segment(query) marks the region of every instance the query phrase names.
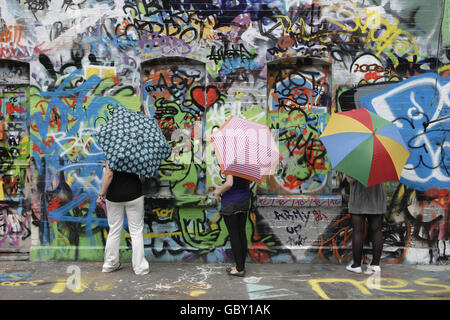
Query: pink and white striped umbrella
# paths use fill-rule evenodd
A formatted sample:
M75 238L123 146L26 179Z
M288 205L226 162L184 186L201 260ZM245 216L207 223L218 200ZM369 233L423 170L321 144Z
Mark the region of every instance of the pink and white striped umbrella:
M276 166L282 159L278 146L268 126L252 121L240 118L236 116L231 116L210 138L214 148L222 173L238 176L259 183L261 183L266 175L272 174Z

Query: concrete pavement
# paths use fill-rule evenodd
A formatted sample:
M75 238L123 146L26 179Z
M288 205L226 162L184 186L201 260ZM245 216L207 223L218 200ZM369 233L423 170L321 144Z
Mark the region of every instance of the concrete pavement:
M133 274L130 261L123 263L123 269L107 274L101 272L102 262L64 261L9 261L0 263L0 300L182 300L259 300L378 300L450 300L450 264L430 265L382 265L382 273L378 276L351 273L345 270L345 265L327 264L263 264L247 263L247 275L243 278L228 276L225 271L226 264L187 263L151 263L151 271L148 275L138 276Z

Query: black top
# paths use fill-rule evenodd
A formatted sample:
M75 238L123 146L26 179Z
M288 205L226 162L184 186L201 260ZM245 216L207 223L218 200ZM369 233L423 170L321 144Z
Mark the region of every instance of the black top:
M106 195L106 199L113 202L120 202L131 201L136 199L142 196L142 184L140 180L138 175L132 173L128 173L116 171L114 171L113 178L108 188Z
M225 203L234 203L243 201L248 199L251 197L251 193L249 188L250 184L250 181L246 179L237 176L233 176L233 184L231 188L222 194L222 202Z

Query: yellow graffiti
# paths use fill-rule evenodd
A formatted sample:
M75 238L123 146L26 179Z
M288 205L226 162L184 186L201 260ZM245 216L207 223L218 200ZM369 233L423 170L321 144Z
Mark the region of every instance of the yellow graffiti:
M439 74L445 71L450 70L450 65L445 65L447 66L443 66L438 68L438 72Z
M56 294L64 292L66 287L66 280L64 279L60 279L56 281L56 283L50 291L52 293Z
M181 236L183 232L179 231L173 231L175 232L157 233L159 232L145 233L143 234L143 238L149 239L152 238L158 238L176 236ZM124 236L125 238L130 239L131 239L131 235L129 233L125 233ZM105 230L103 232L104 237L107 238L109 233ZM194 232L193 230L189 230L188 233L190 234L194 234ZM203 232L204 232L203 228L198 231Z
M45 280L35 280L31 281L6 281L0 282L0 286L15 287L26 285L36 286L40 283L44 281Z
M370 277L366 280L366 284L369 288L388 292L414 292L417 290L409 289L398 289L401 288L405 287L408 285L408 281L400 279L396 279L376 277ZM385 281L392 282L395 284L389 285L381 285L381 281ZM373 279L375 278L376 280L374 285L373 283Z
M191 290L189 294L191 295L189 296L196 297L203 294L207 293L207 291L203 290Z
M65 279L58 279L56 282L56 283L50 291L51 293L55 294L59 294L64 292L67 286L67 280ZM75 293L82 293L88 287L82 280L79 287L80 288L74 288L70 290L74 292Z
M166 21L162 24L152 19L151 24L151 29L153 33L160 34L166 33L166 34L183 40L188 43L202 39L204 40L209 39L214 39L216 20L214 17L199 17L195 12L191 11L189 12L179 12L169 20L170 22ZM138 13L143 16L147 16L147 18L152 18L148 15L147 10L143 4L139 3L138 7L133 8L128 6L135 21Z
M361 16L355 8L341 6L323 6L322 15L328 21L338 26L343 30L351 33L358 32L366 36L365 42L368 44L371 42L376 44L377 49L376 56L380 56L383 51L390 45L399 56L406 54L410 56L414 56L419 54L417 43L412 35L408 32L403 30L398 27L398 19L391 23L387 20L382 18L379 10L374 10L370 8L364 8ZM399 61L393 55L392 58L396 67ZM348 21L351 20L352 24L342 23L339 21Z
M156 238L163 237L178 236L182 234L181 231L177 231L179 232L160 233L155 233L157 232L151 233L149 233L143 234L144 239L145 238ZM125 238L131 238L130 234L128 233L126 233L125 236Z
M70 288L67 283L67 279L63 278L58 279L55 284L50 291L51 293L56 294L60 294L64 292L67 288L75 293L83 293L87 289L93 285L94 285L93 290L98 291L105 291L113 289L114 285L110 282L106 282L106 278L104 283L98 283L98 277L86 278L88 277L81 277L80 281L80 285L78 287Z
M431 278L421 278L413 282L419 285L424 285L428 286L444 288L445 289L435 290L425 290L426 293L434 294L441 293L449 293L450 291L450 286L441 284L432 284L425 282L428 281L437 281L437 279Z
M4 193L4 183L2 178L0 178L0 201L4 201L5 200Z
M151 211L154 213L156 213L157 216L161 218L166 218L168 215L170 220L171 218L172 220L173 211L174 213L174 208L168 209L169 208L164 209L158 208L156 208Z
M325 278L323 279L312 279L308 280L308 282L311 286L313 290L314 291L322 298L327 300L331 299L320 286L320 283L334 283L338 282L345 283L349 283L353 285L357 288L365 295L369 295L373 294L360 282L352 279L343 279L329 278Z
M367 296L373 295L369 289L387 292L402 293L412 293L418 291L414 289L409 289L405 288L410 284L407 280L390 278L383 278L377 275L372 275L365 280L359 281L351 279L333 278L313 279L307 280L313 290L323 299L327 300L331 300L331 299L322 288L321 284L332 283L330 284L341 283L348 283L359 289L361 293ZM428 290L424 290L425 293L430 294L441 294L450 292L450 286L442 284L428 283L431 281L438 281L438 279L424 277L413 281L414 284L439 288L440 289ZM434 299L450 299L447 297L431 297ZM407 299L415 299L413 298L404 298ZM415 298L418 299L426 299L424 298Z

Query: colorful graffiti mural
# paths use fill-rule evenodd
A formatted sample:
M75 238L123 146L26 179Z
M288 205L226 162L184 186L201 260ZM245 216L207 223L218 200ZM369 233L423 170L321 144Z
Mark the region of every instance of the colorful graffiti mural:
M385 239L383 261L393 263L433 263L448 258L450 250L448 147L450 53L448 0L429 1L409 0L372 1L350 0L255 1L119 0L75 3L62 0L48 2L0 0L0 248L26 248L33 259L101 260L108 231L106 208L96 206L95 201L103 175L104 155L95 138L95 131L106 121L118 105L145 112L157 119L173 149L173 154L160 168L154 179L145 180L145 245L148 258L155 261L187 261L198 260L220 262L230 260L228 233L210 194L224 179L209 141L211 135L231 114L269 125L278 139L283 158L274 175L260 185L252 184L253 199L247 226L250 259L257 262L321 262L344 263L351 259L350 240L352 229L344 198L340 175L332 170L326 151L318 138L325 127L331 113L358 108L367 108L394 122L405 137L411 154L400 181L384 184L390 198L383 228ZM131 245L126 223L122 241L124 258L130 258ZM33 231L38 235L31 241Z
M285 58L281 63L269 65L268 70L269 74L268 81L269 86L268 99L269 110L268 115L268 122L271 128L277 130L279 143L281 148L283 159L278 171L270 181L272 192L289 194L296 193L310 193L323 191L327 184L330 167L325 148L318 138L326 124L330 101L329 96L329 67L320 61L315 62L310 59L300 59L296 62ZM280 185L274 189L274 180Z
M31 206L29 201L30 177L30 136L29 119L30 115L28 86L29 82L29 64L15 61L0 60L0 72L1 76L0 85L0 151L1 155L0 170L0 253L17 253L29 251L31 240ZM3 40L10 40L5 32L3 34Z

